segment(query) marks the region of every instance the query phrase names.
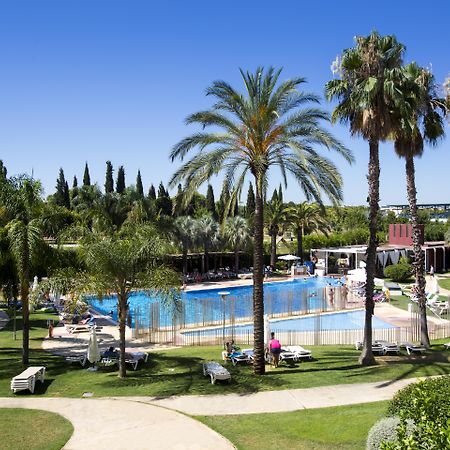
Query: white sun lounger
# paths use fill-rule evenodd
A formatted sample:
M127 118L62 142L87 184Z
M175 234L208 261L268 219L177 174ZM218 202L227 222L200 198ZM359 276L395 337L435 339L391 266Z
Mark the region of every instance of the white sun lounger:
M78 362L84 367L86 363L87 359L87 355L85 353L84 355L80 355L74 356L76 355L66 356L65 359L68 362Z
M386 356L389 353L393 353L400 354L400 350L399 346L395 343L390 342L383 340L375 340L373 344L372 351L376 351L375 348L376 350L379 346L382 350L379 352Z
M204 376L210 376L212 384L215 384L217 380L231 380L231 375L228 370L215 361L211 361L203 364L203 372Z
M298 359L307 359L311 360L312 358L312 352L309 350L303 348L302 346L297 345L295 346L288 346L284 348L289 352L296 354Z
M418 353L422 354L422 353L426 352L426 348L424 346L420 345L416 345L409 342L402 342L400 346L405 348L409 356L410 355L414 353Z
M97 330L95 331L99 331L103 328L102 327L95 325L96 326L85 324L66 324L66 330L71 334L78 332L90 331L94 328Z
M15 393L20 390L28 390L32 393L34 393L35 384L37 380L38 380L44 383L45 375L45 367L42 366L38 367L30 367L24 371L20 374L12 378L11 383L11 390Z
M292 352L284 348L283 350L282 348L279 357L279 363L284 362L287 364L295 362L298 362L299 358L297 353Z

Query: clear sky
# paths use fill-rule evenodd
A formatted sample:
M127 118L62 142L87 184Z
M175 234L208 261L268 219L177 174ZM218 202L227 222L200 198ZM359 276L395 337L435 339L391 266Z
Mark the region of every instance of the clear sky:
M368 34L373 28L384 34L395 34L407 47L406 62L415 60L422 65L431 65L436 79L441 84L450 70L450 52L448 44L450 2L443 0L425 3L414 0L364 2L356 1L227 1L104 1L73 0L7 1L0 1L0 158L4 160L10 174L27 172L42 180L47 195L53 193L59 168L63 167L70 185L74 173L81 182L85 160L90 165L91 179L103 187L106 160L111 160L115 168L124 164L128 183L135 183L137 169L141 170L145 190L152 183L167 182L179 163L170 163L168 155L173 144L194 130L182 122L188 114L209 106L211 101L204 96L204 90L214 79L224 79L240 87L239 67L253 71L258 65L283 67L282 79L301 75L308 79L307 90L323 95L324 84L331 78L330 64L339 52L353 45L353 35ZM419 202L450 202L449 187L450 137L428 150L416 164ZM350 136L347 129L338 125L332 128L336 135L354 151L356 162L351 168L341 159L333 156L345 179L345 204L363 204L367 196L366 172L368 157L368 144ZM406 203L404 165L393 153L392 145L381 146L381 203ZM286 200L301 201L304 197L291 179L285 195ZM271 189L280 182L279 173L272 172ZM213 180L217 196L221 180ZM330 111L333 105L324 103Z

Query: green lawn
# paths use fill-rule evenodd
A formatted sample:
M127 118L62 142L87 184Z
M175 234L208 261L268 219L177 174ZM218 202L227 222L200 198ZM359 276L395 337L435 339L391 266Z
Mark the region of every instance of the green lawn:
M440 279L439 282L439 286L444 289L446 289L450 291L450 278L446 278L448 279Z
M97 372L88 372L78 364L70 365L61 358L51 355L40 348L41 340L46 334L46 320L49 314L32 314L31 345L30 365L43 365L47 367L46 380L44 385L38 384L34 395L81 397L84 392L92 392L95 397L108 396L165 396L189 394L205 394L235 392L243 393L261 391L387 380L450 373L449 353L444 352L441 346L437 346L426 356L377 357L378 365L371 367L361 367L358 363L358 352L351 346L326 346L310 347L316 360L309 362L302 362L292 367L282 366L277 369L268 368L267 376L254 376L251 366L228 366L232 376L232 383L212 385L202 374L201 365L204 360L220 360L221 347L188 347L152 353L147 364L143 365L136 371L129 370L127 380L118 380L116 367L102 368ZM0 331L0 396L12 396L10 389L10 378L23 370L20 361L21 351L21 340L12 341L11 321L6 328ZM15 396L29 395L27 391L19 392Z
M73 432L73 426L68 420L57 414L45 411L28 409L5 408L7 409L0 409L0 432L1 440L0 447L4 450L60 450L69 439Z
M348 450L352 449L359 450L364 449L368 432L371 427L377 420L385 415L388 402L379 402L347 406L306 410L284 413L221 416L195 417L227 438L240 450L272 450L285 449L308 450Z

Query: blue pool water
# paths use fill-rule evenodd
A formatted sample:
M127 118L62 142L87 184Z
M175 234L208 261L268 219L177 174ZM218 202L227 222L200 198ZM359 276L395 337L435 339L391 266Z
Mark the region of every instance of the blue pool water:
M315 316L278 320L270 320L270 330L275 332L292 331L316 331L317 329L326 330L360 330L364 329L365 311L357 310L355 311L348 311L336 313L321 314L320 317ZM372 325L373 329L385 329L394 328L396 327L376 317L372 316ZM253 333L253 325L236 325L233 330L235 335ZM216 330L209 329L201 332L202 336L217 335ZM231 328L227 326L225 329L228 334L231 332ZM187 335L197 333L196 331L188 332L183 333Z
M210 325L221 321L224 313L224 303L219 293L223 291L229 292L225 302L225 312L228 318L232 313L237 321L252 317L252 296L253 286L244 286L188 291L182 293L182 311L178 320L183 326ZM324 288L329 285L337 286L341 280L323 277L317 278L295 279L291 281L267 283L264 284L264 292L265 312L273 314L282 314L288 312L304 313L317 311L323 309L326 304ZM156 323L158 327L168 326L172 324L172 315L170 311L159 305L161 300L156 296L138 292L132 294L129 300L133 326L137 315L141 326L146 326L150 323ZM112 309L114 319L117 319L117 298L113 296L101 299L93 298L87 300L95 309L104 314L108 314Z

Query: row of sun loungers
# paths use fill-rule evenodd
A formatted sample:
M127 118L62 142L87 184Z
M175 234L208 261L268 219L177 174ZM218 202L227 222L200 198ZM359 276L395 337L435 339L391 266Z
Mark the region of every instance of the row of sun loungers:
M302 346L288 346L283 348L282 349L280 355L280 363L283 362L289 363L296 362L306 359L311 360L312 358L312 352L303 348ZM234 367L235 366L240 363L253 363L253 349L243 349L242 351L233 353L234 354L229 355L225 352L222 353L222 357L224 361L231 361ZM266 353L266 361L271 363L271 357L270 353Z
M405 348L408 355L416 354L420 353L421 354L425 352L426 348L420 345L416 345L409 342L403 342L399 344L382 340L375 340L372 345L372 352L375 354L382 355L395 354L399 355L401 347ZM363 347L363 343L361 341L356 341L355 348L360 351Z

